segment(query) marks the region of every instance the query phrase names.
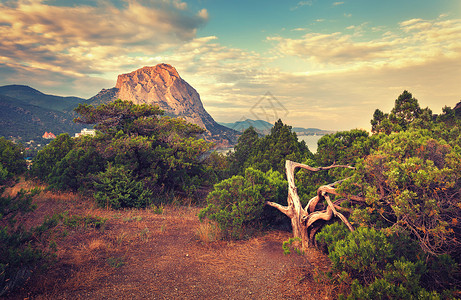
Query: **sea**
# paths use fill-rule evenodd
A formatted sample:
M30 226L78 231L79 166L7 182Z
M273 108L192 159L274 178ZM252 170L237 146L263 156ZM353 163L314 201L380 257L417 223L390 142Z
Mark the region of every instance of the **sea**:
M302 136L298 136L298 140L304 140L309 149L312 153L316 153L317 149L317 144L318 140L324 135L300 135Z
M309 149L312 153L316 153L317 149L317 141L324 135L300 135L302 136L298 136L298 140L304 140ZM234 148L225 148L227 149L223 149L215 150L219 153L226 154L229 152L235 151L234 150Z

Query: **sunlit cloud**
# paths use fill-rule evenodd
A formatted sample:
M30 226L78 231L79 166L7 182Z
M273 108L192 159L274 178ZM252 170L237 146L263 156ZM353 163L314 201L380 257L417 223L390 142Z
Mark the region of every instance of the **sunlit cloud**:
M0 50L3 62L36 68L59 69L69 69L71 65L75 73L86 74L102 73L106 71L106 64L110 65L116 62L126 61L130 53L138 53L151 54L171 48L195 38L197 29L205 24L209 18L205 9L195 12L189 11L185 2L177 1L127 1L123 7L116 7L110 3L101 1L95 6L60 7L47 4L43 1L35 0L0 4Z
M328 65L338 65L354 68L358 66L377 66L390 65L396 67L403 67L409 65L425 63L443 56L452 57L461 57L461 20L431 20L413 19L399 23L401 29L397 32L385 32L379 37L371 40L355 39L354 35L337 32L324 34L316 33L308 33L300 38L268 37L268 41L274 41L280 54L288 56L294 56L312 62L312 66L319 68ZM361 36L366 27L362 26L348 26L347 30L355 30L357 36ZM370 33L375 33L377 29L371 29Z

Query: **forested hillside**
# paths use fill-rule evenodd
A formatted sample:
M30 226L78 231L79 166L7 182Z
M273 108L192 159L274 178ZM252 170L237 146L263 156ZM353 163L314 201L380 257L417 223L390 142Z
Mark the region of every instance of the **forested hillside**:
M41 137L46 132L52 132L57 135L66 132L72 135L83 128L81 125L73 123L72 120L75 116L73 110L79 103L84 101L84 99L75 97L62 97L44 94L28 86L16 85L0 86L0 136L22 140L24 142Z

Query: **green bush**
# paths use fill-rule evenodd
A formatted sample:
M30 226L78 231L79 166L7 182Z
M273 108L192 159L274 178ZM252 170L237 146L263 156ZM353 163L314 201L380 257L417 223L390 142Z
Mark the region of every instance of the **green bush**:
M66 133L56 136L58 137L49 143L45 148L38 152L37 156L33 159L33 163L30 169L30 174L35 177L43 181L48 182L49 176L53 170L56 164L60 162L68 153L71 150L75 143L73 139Z
M0 182L7 179L11 178L15 175L20 175L26 171L26 162L23 155L23 149L21 146L16 144L11 141L5 139L4 137L0 137Z
M342 240L337 241L329 255L334 270L339 271L345 271L353 277L358 279L363 283L370 283L378 276L388 263L392 262L393 254L393 245L387 239L383 232L377 231L374 228L360 227L358 229L350 233Z
M387 280L383 278L378 278L374 282L367 286L362 285L356 280L353 282L350 295L348 295L346 299L358 299L363 300L367 299L372 300L376 300L407 299L417 299L438 300L443 298L436 292L429 292L423 288L418 286L416 290L410 290L404 285L396 284ZM339 298L344 300L344 296Z
M317 243L317 247L328 253L332 252L337 241L342 240L351 232L342 222L335 222L335 223L324 226L321 231L317 233L315 237Z
M84 190L88 187L91 176L90 174L96 174L104 169L104 161L94 148L85 149L81 148L74 148L67 153L55 166L49 175L48 180L51 188L59 190L71 190L75 191L80 190Z
M109 207L117 209L121 208L136 207L134 208L144 207L148 205L153 195L151 191L145 188L143 182L138 180L132 175L132 171L128 170L125 166L114 166L109 164L106 171L98 173L94 186L95 191L93 195L99 206L104 207Z
M33 229L29 230L25 230L17 221L17 217L32 211L34 207L31 202L33 196L40 192L37 188L29 192L22 190L17 195L4 197L3 194L5 187L0 185L0 296L4 295L18 286L24 284L34 271L44 263L46 255L39 246L37 238L41 235L42 232L37 232Z
M273 218L272 214L273 210L265 210L265 201L271 201L282 203L286 197L286 189L287 183L280 173L271 171L265 173L261 171L250 168L245 169L245 177L238 175L222 181L214 186L214 190L207 196L207 207L200 211L199 217L201 221L206 218L217 222L225 238L239 239L244 237L253 231L261 229L263 225L268 223L267 220Z

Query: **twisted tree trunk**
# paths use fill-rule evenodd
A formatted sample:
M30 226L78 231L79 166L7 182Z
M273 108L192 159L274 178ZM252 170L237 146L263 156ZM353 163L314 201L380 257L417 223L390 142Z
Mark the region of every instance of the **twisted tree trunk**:
M343 168L356 169L347 165L332 165L328 167L322 167L316 168L288 160L286 162L286 171L288 183L288 192L287 207L273 202L266 202L266 204L276 208L289 217L292 225L294 237L300 238L302 242L302 250L306 250L314 241L315 233L324 225L317 222L321 220L328 221L334 216L339 217L351 231L355 230L344 215L337 211L337 209L343 209L339 206L334 204L330 199L329 194L340 195L334 188L339 182L337 182L319 187L317 191L317 195L309 201L305 208L303 208L298 195L294 179L294 173L296 168L300 168L315 172L322 170L327 170L333 168ZM327 209L318 211L315 210L319 201L325 199L328 205ZM357 201L365 201L362 197L350 196L347 198Z

